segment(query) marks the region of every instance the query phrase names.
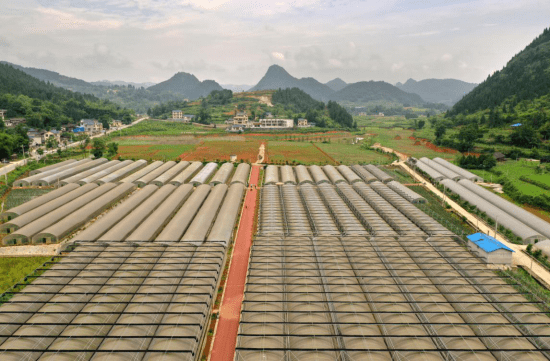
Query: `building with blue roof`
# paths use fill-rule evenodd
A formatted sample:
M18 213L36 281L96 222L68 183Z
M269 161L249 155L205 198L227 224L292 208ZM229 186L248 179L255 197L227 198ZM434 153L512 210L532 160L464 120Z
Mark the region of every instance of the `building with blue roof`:
M494 238L483 233L480 232L473 234L467 236L468 240L468 246L470 250L484 260L488 264L502 264L510 266L512 265L512 256L514 251Z
M518 123L511 125L511 127L518 127L522 126L522 123Z

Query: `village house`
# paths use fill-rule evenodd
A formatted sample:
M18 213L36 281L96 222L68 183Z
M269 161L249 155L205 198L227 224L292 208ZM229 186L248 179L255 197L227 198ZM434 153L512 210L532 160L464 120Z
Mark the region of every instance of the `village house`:
M297 124L298 122L297 126L300 127L308 127L308 123L307 119L303 118L299 118Z
M27 131L27 135L29 139L30 146L33 147L40 146L43 144L45 131L38 130L33 128L32 128Z
M0 116L2 119L3 122L5 119L5 115L7 114L7 110L0 109Z
M271 118L267 119L260 119L260 128L293 128L294 126L294 120L292 119L284 119Z
M173 110L172 113L172 119L182 119L183 117L183 112L180 110Z
M18 125L27 123L25 118L13 118L5 121L5 126L9 128L14 127L15 127Z
M119 120L112 120L111 125L110 123L110 127L115 128L119 128L123 126L122 122Z
M84 127L85 132L89 134L91 136L95 134L97 134L103 131L103 124L95 119L82 119L80 122L81 127Z
M235 116L233 118L233 124L236 125L242 125L246 127L248 126L249 120L248 116L246 112L237 112Z

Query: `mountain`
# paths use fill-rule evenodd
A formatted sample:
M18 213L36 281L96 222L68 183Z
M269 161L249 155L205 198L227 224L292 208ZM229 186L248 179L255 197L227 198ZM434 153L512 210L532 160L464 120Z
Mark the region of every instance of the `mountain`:
M502 70L495 72L458 102L454 106L448 114L452 115L461 113L467 114L482 110L489 109L508 103L509 107L513 107L522 101L531 101L550 94L550 29L547 29L523 50L512 58Z
M326 85L335 91L339 91L346 87L348 84L341 79L340 78L336 78L324 84Z
M420 105L426 102L418 95L413 93L408 93L388 83L380 81L370 81L368 82L359 82L350 84L333 95L331 99L338 101L346 101L359 103L363 103L375 101L386 101L399 103L410 106L415 105Z
M148 88L149 91L157 93L168 92L176 93L190 99L196 99L207 96L211 92L214 90L220 90L224 89L217 83L211 80L200 81L193 75L188 73L180 72L177 73L171 78Z
M230 90L234 92L239 92L248 91L248 90L253 87L251 85L237 84L221 84L222 88Z
M312 78L303 78L299 79L292 76L283 68L277 65L272 65L261 80L253 87L248 91L267 90L273 90L289 88L297 88L302 90L315 99L325 101L330 99L330 97L334 92L331 88L324 84L323 84Z
M42 81L47 82L59 87L76 92L93 94L96 90L96 86L83 80L65 76L53 71L29 67L25 67L7 62L1 61L0 63L9 65L29 75Z
M147 88L156 84L151 82L138 83L122 81L116 81L103 80L99 81L91 82L91 84L98 86L112 87L113 86L126 86L130 85L137 88Z
M415 93L419 95L427 102L436 103L440 103L452 106L473 89L478 84L470 83L454 79L427 79L419 81L408 79L404 84L400 83L395 84L397 88L409 93Z

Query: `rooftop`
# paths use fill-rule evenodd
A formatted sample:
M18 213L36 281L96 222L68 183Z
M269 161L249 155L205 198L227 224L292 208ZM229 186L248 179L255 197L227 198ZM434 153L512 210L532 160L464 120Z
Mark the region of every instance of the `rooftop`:
M475 234L468 235L467 238L478 246L482 249L487 252L492 252L501 249L507 250L511 252L515 252L494 238L490 236L483 233L473 233Z

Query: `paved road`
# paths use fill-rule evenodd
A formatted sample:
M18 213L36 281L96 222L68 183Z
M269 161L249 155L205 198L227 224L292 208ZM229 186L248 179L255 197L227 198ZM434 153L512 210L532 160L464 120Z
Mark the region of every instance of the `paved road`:
M526 245L519 245L508 242L502 234L498 233L495 234L494 229L489 226L483 221L478 218L464 209L458 204L447 197L433 185L418 174L402 161L401 160L398 164L419 182L423 183L425 187L449 204L458 214L465 217L471 224L476 225L479 230L487 235L491 235L514 251L513 256L513 265L519 265L529 270L550 285L550 272L538 264L533 262L529 256L522 252L526 247Z
M16 168L20 166L25 165L28 160L32 159L36 159L38 155L35 151L31 151L31 157L16 161L10 163L10 164L0 168L0 177L12 171ZM95 138L100 137L125 129L134 125L140 122L149 118L150 117L142 117L129 125L125 125L115 130L109 130L105 133L96 135L89 138ZM79 146L83 141L78 141L69 144L61 149L71 148ZM53 153L58 152L55 150L48 151L44 151L44 155Z
M210 361L232 361L234 357L242 304L243 299L253 234L253 230L256 202L258 191L256 188L248 188L245 198L244 205L235 242L228 275L222 302L220 307L219 320L216 328ZM249 184L254 185L258 185L260 165L253 165L252 168Z

